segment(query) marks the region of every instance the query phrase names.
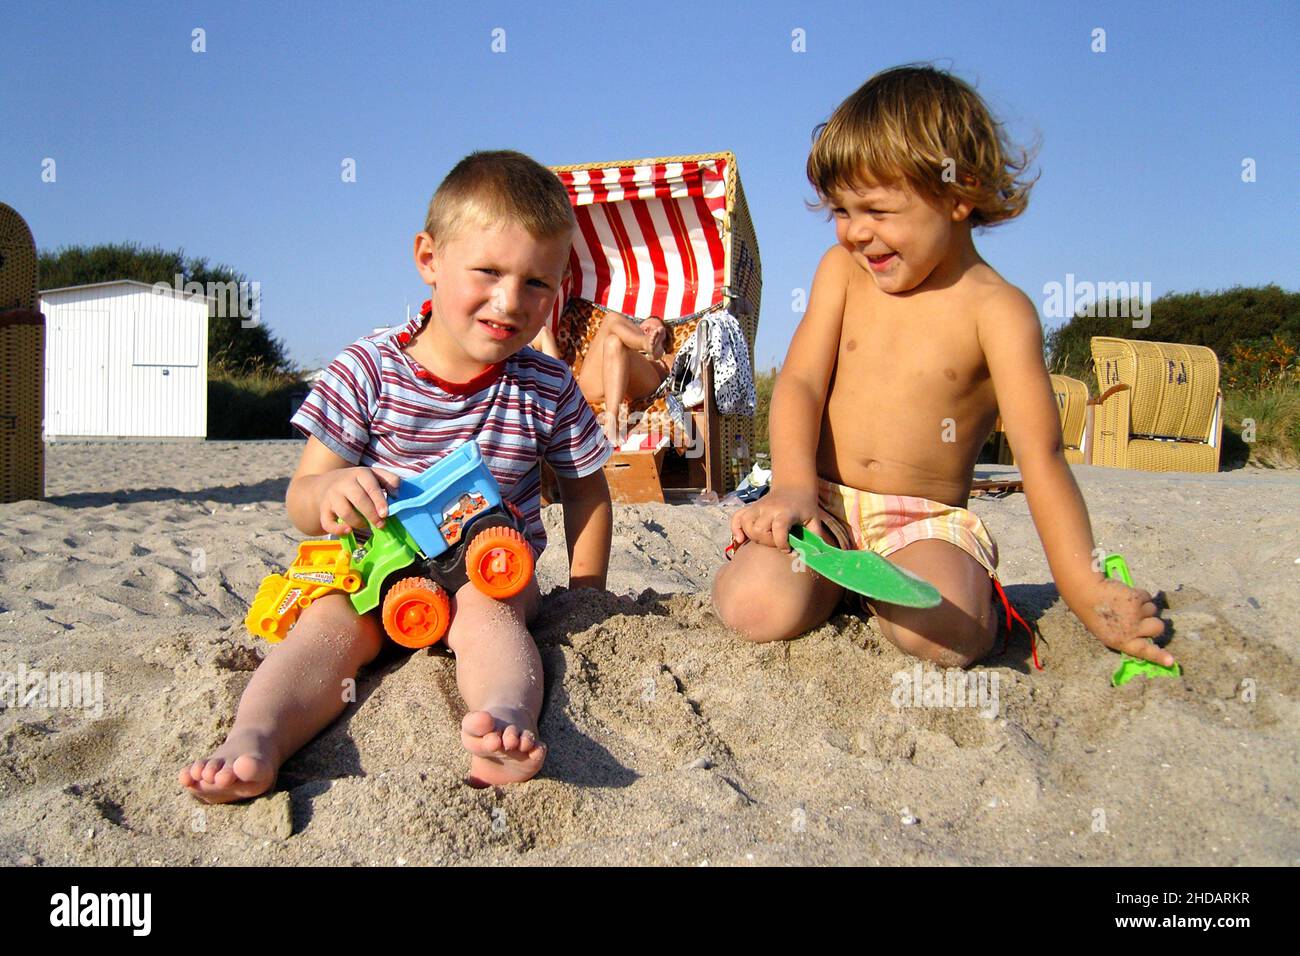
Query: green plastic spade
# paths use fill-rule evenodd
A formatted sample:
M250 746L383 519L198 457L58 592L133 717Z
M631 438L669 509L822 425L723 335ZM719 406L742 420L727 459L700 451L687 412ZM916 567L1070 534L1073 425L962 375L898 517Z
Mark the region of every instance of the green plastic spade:
M906 607L927 608L938 606L942 599L938 590L927 581L893 564L872 551L846 551L831 547L813 532L801 526L795 526L790 530L788 538L791 547L800 554L807 566L824 577L843 587L870 598Z
M1123 686L1137 676L1158 677L1180 677L1182 673L1180 665L1176 662L1171 666L1165 666L1124 653L1120 665L1111 677L1111 684L1115 687ZM1111 554L1106 557L1102 565L1106 578L1118 578L1129 587L1133 587L1133 581L1124 558L1118 554Z

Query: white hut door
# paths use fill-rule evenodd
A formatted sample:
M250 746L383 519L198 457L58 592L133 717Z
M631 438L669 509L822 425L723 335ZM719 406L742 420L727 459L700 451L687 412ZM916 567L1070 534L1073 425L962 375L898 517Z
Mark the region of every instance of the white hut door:
M104 310L60 310L51 339L50 367L56 372L58 384L54 404L53 435L96 436L107 434L109 396L108 390L109 313Z

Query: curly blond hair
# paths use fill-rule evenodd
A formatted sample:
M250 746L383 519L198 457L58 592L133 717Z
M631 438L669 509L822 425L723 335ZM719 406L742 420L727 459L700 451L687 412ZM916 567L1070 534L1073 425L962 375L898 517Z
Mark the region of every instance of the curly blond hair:
M909 184L913 190L935 201L951 195L972 203L971 225L988 227L1013 219L1026 209L1030 190L1037 178L1023 178L1036 150L1015 148L982 99L968 83L929 64L900 66L876 74L837 107L830 119L814 128L812 148L807 163L807 176L820 201L808 205L815 210L829 207L832 193L860 186L865 178L884 185Z

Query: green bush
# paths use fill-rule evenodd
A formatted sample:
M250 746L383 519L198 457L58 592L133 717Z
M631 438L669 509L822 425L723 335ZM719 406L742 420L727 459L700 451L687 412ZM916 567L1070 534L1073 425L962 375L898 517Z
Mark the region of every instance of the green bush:
M777 367L755 372L755 382L757 398L754 427L755 443L754 454L770 455L769 419L772 394L778 372Z
M1297 363L1297 348L1293 339L1284 334L1275 333L1269 343L1233 344L1231 354L1222 362L1224 389L1265 389L1276 384L1285 384L1300 377L1300 367Z
M1116 303L1098 304L1096 311L1114 317L1078 315L1046 336L1049 370L1085 380L1093 390L1097 381L1091 373L1090 339L1094 336L1108 336L1145 341L1174 342L1211 347L1223 363L1225 386L1239 365L1234 349L1268 350L1278 343L1295 347L1300 341L1300 293L1285 291L1275 284L1261 287L1239 287L1211 293L1169 293L1150 303L1150 324L1145 328L1132 327L1133 309L1119 310ZM1238 385L1250 385L1249 371L1244 369Z
M212 439L235 440L284 438L298 437L289 422L292 412L309 391L309 385L298 375L260 368L247 373L231 370L217 363L210 363L208 374L208 405L207 438Z

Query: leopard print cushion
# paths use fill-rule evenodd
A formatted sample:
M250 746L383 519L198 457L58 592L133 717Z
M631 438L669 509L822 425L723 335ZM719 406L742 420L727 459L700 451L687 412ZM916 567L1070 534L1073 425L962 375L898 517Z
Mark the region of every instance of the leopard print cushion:
M556 339L562 358L570 365L575 378L580 373L586 353L599 329L604 313L590 301L578 298L571 298L562 313L556 333Z
M569 300L560 318L556 339L562 358L570 365L575 378L579 375L588 350L598 333L608 311L588 300L575 297ZM682 437L679 430L673 428L665 397L662 396L652 401L647 397L623 402L628 415L640 412L643 416L636 430L640 432L658 431L675 437ZM672 337L671 344L666 350L664 358L671 365L672 358L694 332L698 323L697 319L689 322L677 324L665 321ZM597 417L605 410L605 402L588 402Z

